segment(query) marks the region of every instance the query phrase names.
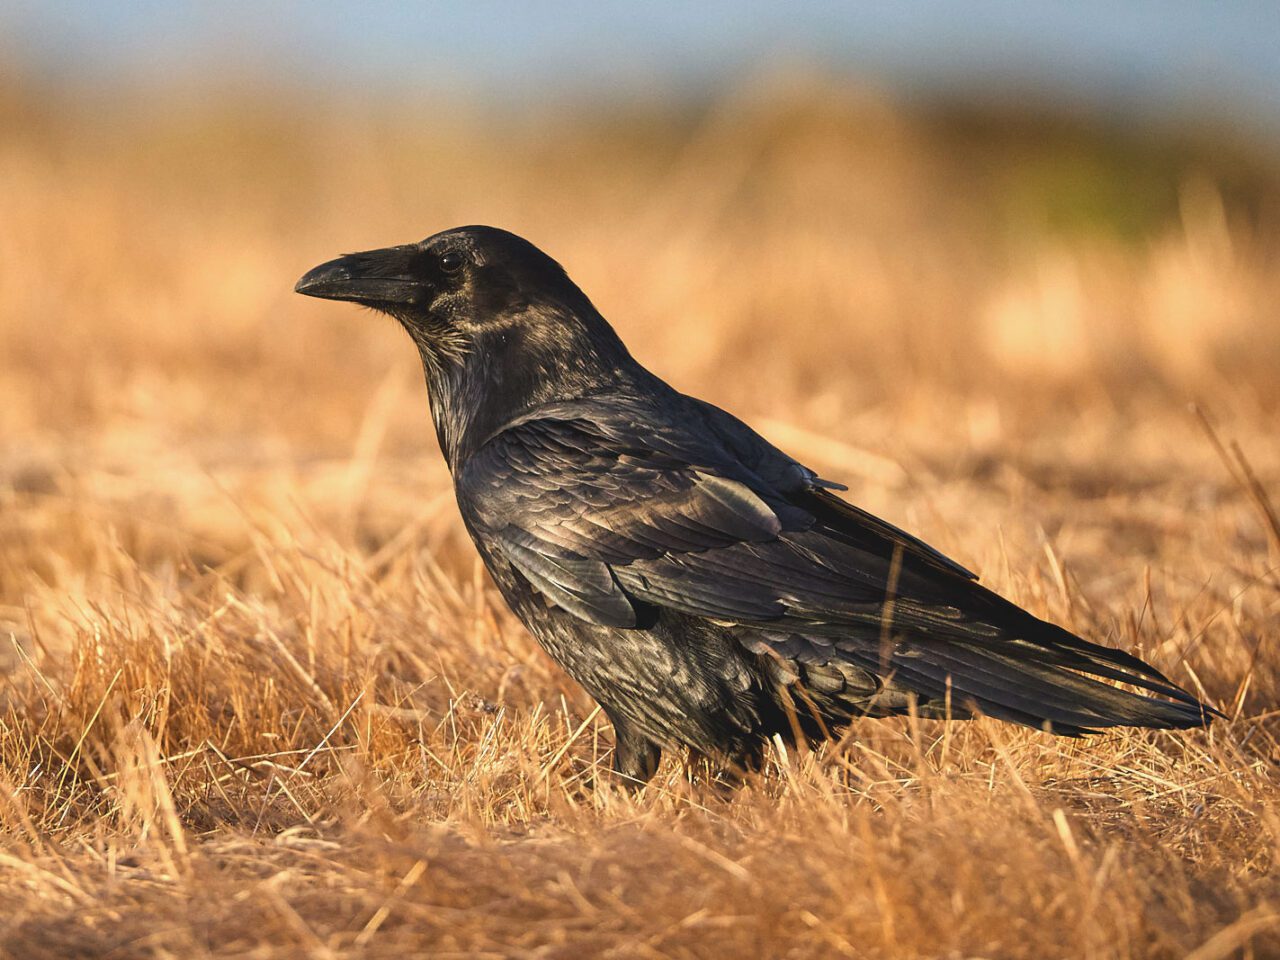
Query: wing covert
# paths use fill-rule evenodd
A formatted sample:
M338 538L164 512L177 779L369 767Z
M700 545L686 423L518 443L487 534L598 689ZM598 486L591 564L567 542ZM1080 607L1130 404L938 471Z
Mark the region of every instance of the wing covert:
M459 479L459 496L468 506L472 521L495 537L507 559L548 599L585 620L616 626L635 626L634 602L684 601L709 615L778 616L784 611L776 598L753 598L751 603L715 603L714 563L701 576L662 565L670 557L713 556L739 545L772 543L786 529L804 529L813 517L769 493L749 471L736 471L730 460L701 451L696 463L635 439L628 441L588 419L536 419L522 422L492 438L467 464Z

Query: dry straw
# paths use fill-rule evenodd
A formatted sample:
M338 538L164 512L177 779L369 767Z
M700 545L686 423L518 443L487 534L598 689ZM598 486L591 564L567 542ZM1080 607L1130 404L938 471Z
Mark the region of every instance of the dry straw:
M837 91L749 91L694 122L640 111L626 122L551 116L504 133L446 109L375 118L242 102L102 117L16 92L0 110L0 899L0 951L13 956L433 956L1268 957L1280 951L1278 704L1280 561L1273 518L1280 479L1276 222L1262 200L1241 212L1213 170L1172 155L1167 200L1138 231L1055 227L1024 175L1065 161L1061 130L1004 141ZM1127 732L1075 743L985 722L867 721L819 753L779 751L760 780L727 792L673 760L634 798L608 782L609 726L502 608L460 530L429 427L412 350L390 323L291 297L292 279L320 259L473 221L509 226L560 257L651 368L749 418L873 510L920 533L1020 603L1102 641L1134 649L1232 715L1206 733ZM1099 176L1122 192L1147 181L1105 163Z

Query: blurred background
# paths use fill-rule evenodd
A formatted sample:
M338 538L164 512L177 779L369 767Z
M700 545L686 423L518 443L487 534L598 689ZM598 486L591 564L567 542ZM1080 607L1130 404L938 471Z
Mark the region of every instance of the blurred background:
M493 223L525 235L562 261L647 364L679 386L733 409L797 454L854 483L856 496L964 552L988 549L941 525L942 501L992 497L973 524L1006 523L1017 491L1098 496L1193 475L1225 477L1187 403L1198 399L1233 430L1254 435L1255 468L1270 481L1279 383L1280 14L1272 3L925 1L894 3L369 3L6 2L0 8L0 490L6 490L0 592L15 623L33 568L50 584L87 584L106 561L89 547L60 562L49 538L115 536L144 567L180 556L217 564L243 544L242 511L258 506L275 519L298 509L336 535L375 550L418 517L422 489L446 494L413 352L391 322L291 294L297 275L340 252L409 241L463 223ZM454 542L451 511L436 508L442 544ZM1182 510L1201 487L1174 496Z
M320 96L361 100L388 90L526 105L549 97L677 99L693 103L749 74L787 62L832 70L924 97L951 95L1078 102L1108 112L1175 114L1182 109L1227 107L1236 117L1273 120L1280 84L1275 44L1280 12L1264 0L1214 4L1191 0L1055 3L1038 0L910 0L893 4L801 0L795 4L716 0L694 5L661 0L641 7L614 1L557 0L535 5L489 0L466 4L295 2L133 2L106 6L75 0L15 4L11 0L3 20L10 57L44 74L82 83L135 83L169 87L175 80L233 76L293 86Z

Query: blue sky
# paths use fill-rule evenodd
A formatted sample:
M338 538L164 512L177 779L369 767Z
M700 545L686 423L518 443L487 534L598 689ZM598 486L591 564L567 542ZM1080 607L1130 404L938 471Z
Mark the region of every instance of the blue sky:
M701 88L774 65L805 63L856 73L889 87L914 92L1016 91L1025 87L1098 107L1177 109L1192 103L1280 124L1280 3L1275 0L1059 0L888 0L858 3L808 0L787 3L576 0L442 3L205 0L93 2L89 0L0 0L0 57L29 69L92 84L121 80L159 83L209 72L274 76L316 91L399 89L515 100L561 96L672 94Z

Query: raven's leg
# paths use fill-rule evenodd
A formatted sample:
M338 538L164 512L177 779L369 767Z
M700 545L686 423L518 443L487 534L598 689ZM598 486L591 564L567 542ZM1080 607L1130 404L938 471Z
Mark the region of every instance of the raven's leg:
M690 771L707 779L708 783L722 786L732 790L742 786L753 776L763 772L766 761L766 741L760 740L754 743L744 744L726 754L710 755L695 750L690 753Z
M660 747L638 732L625 720L606 709L615 732L615 744L612 768L628 788L637 789L649 781L657 770L661 756Z

